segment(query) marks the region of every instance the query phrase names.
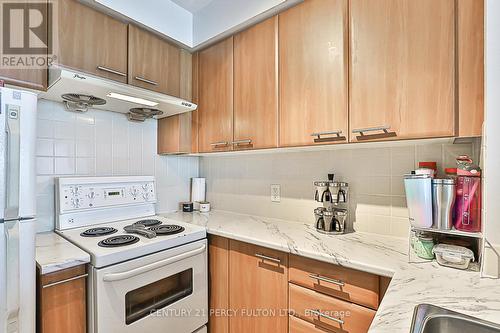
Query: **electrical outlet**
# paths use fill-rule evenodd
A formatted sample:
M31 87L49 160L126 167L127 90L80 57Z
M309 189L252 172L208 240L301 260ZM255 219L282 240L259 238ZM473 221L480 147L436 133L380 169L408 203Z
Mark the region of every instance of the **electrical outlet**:
M280 202L281 200L281 192L280 185L278 184L271 184L271 201L274 202Z

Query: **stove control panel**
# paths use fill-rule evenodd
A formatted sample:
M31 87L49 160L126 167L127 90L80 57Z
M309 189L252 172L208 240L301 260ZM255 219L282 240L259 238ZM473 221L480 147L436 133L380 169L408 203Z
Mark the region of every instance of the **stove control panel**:
M156 195L155 182L153 177L139 176L133 177L89 177L67 178L59 178L56 191L58 196L58 213L61 214L68 212L128 206L140 204L152 204L156 202Z

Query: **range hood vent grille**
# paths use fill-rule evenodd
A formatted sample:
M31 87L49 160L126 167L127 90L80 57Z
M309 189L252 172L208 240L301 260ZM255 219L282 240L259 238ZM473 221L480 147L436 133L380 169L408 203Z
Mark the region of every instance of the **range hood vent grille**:
M70 93L66 93L61 96L66 107L69 111L78 112L87 112L88 108L96 105L102 105L106 104L106 100L91 95L81 94Z

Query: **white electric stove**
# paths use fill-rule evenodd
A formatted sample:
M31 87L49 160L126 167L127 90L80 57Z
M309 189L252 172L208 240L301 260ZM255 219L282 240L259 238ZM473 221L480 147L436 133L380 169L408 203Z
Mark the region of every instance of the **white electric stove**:
M207 245L205 228L165 218L155 214L156 190L154 177L136 176L132 177L77 177L56 179L56 209L57 213L56 232L91 255L91 264L88 281L89 333L112 333L161 332L167 327L174 332L185 333L204 332L208 317Z

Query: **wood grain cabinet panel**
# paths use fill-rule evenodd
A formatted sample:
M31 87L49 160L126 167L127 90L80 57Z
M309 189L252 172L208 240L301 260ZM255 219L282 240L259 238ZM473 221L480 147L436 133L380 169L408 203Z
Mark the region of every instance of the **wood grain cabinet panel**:
M229 269L229 304L231 309L236 314L230 317L230 332L246 333L263 332L284 333L288 332L288 314L287 310L288 298L288 255L282 252L237 241L230 240Z
M225 151L232 149L230 144L233 139L233 36L227 39L199 52L198 59L198 117L199 123L198 138L199 152Z
M209 242L208 256L209 264L209 308L211 313L208 324L210 333L229 333L229 317L225 314L229 307L229 239L217 236L209 235Z
M85 265L75 267L56 272L43 275L37 274L37 333L86 333L86 269Z
M233 149L252 149L277 147L278 135L278 99L277 36L278 20L276 15L234 36L234 140Z
M338 141L337 135L328 134L324 135L329 141L321 141L320 144L346 142L348 127L348 98L347 90L348 58L347 45L348 41L347 0L308 0L279 14L279 45L280 95L279 146L299 146L315 144L313 133L341 131L340 137L345 136Z
M133 25L129 25L128 32L128 83L143 88L175 96L180 97L180 85L181 53L180 49L172 45L149 32L139 28Z
M322 326L316 325L307 321L298 318L294 316L290 316L289 319L289 333L329 333L333 332L329 330Z
M310 259L294 255L290 255L289 281L298 285L332 296L375 309L377 309L379 304L379 276L347 268Z
M6 68L4 66L0 66L0 80L2 80L7 84L43 91L46 90L48 84L47 79L47 68L41 69L28 69ZM15 1L16 4L26 3L27 5L30 1ZM43 26L43 34L47 34L47 26ZM29 50L26 50L25 54L29 54ZM10 54L2 54L8 57ZM40 54L40 56L46 56L46 54Z
M80 3L75 0L61 0L57 2L58 18L58 42L57 63L78 70L106 78L125 83L127 82L127 24L121 22Z
M289 286L290 310L295 316L318 326L334 332L351 333L366 333L375 315L375 311L361 306L319 293L315 291L291 284Z
M459 116L459 136L480 136L482 133L482 126L484 118L484 2L473 0L458 0L458 6L457 31L458 37L458 90L459 96L458 100Z
M382 0L378 1L364 0L350 0L350 119L351 141L359 141L365 139L398 139L455 136L455 0L449 0ZM368 136L361 137L358 133L352 133L353 130L376 128L388 126L387 135L381 131L364 131ZM390 132L397 135L390 138Z

